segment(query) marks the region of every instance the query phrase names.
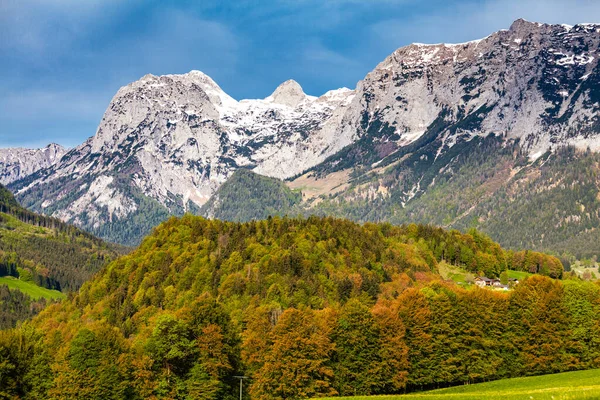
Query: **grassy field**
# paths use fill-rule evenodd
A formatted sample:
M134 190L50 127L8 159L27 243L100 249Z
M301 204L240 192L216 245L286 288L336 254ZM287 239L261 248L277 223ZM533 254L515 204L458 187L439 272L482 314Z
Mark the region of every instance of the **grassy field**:
M40 298L53 299L61 299L65 298L65 295L59 291L46 289L29 282L25 282L13 277L0 277L0 285L6 284L10 289L17 289L28 295L36 300Z
M515 278L521 280L522 280L532 275L531 273L520 271L507 270L508 277L511 278Z
M443 261L438 265L440 275L445 279L449 279L459 284L470 284L475 280L475 275L458 266L454 266ZM532 275L531 273L520 271L507 270L508 278L515 278L521 280L525 279L527 277Z
M354 397L341 397L331 398L331 400L351 399L356 400L416 400L420 399L435 400L458 400L465 399L498 400L502 399L509 400L543 400L600 399L600 370L583 371L571 372L533 377L506 379L497 381L436 390L406 395L388 396Z
M590 276L588 279L597 280L600 275L600 271L597 263L594 263L590 266L584 266L583 262L578 261L571 264L571 270L577 273L578 276L583 277L586 271L589 272Z
M442 260L438 266L440 275L445 279L450 279L456 283L464 284L467 282L473 282L475 276L472 274L457 266L451 265Z

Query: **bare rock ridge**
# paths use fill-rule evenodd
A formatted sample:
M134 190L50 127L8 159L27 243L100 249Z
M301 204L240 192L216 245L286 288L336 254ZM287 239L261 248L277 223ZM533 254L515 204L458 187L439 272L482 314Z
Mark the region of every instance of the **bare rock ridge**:
M105 237L120 229L119 224L135 215L154 215L158 209L173 214L196 210L240 167L271 177L290 178L312 168L327 172L360 166L371 168L407 153L407 149L426 145L433 146L431 161L451 150L456 144L492 134L517 141L533 160L547 151L566 144L600 150L600 67L600 26L591 24L573 26L540 24L517 19L509 29L497 32L483 39L460 44L413 44L396 50L358 83L355 90L341 89L328 92L318 98L306 95L298 83L292 80L284 82L266 99L236 100L225 93L210 77L197 70L181 75L147 76L120 89L110 103L94 136L65 154L59 161L31 171L28 176L14 173L5 179L21 179L11 186L25 206L79 225ZM407 192L402 205L415 195Z
M497 32L483 39L459 44L438 44L434 45L414 44L398 49L381 63L358 84L354 100L350 107L354 112L345 115L343 129L358 129L358 136L368 135L377 139L380 150L377 157L383 157L420 138L436 120L442 119L447 127L440 132L446 147L450 147L458 140L467 140L475 135L487 136L491 133L519 139L533 158L554 147L568 143L581 147L600 148L600 142L597 138L599 105L597 101L599 72L600 25L584 24L574 26L538 24L519 19L507 30Z
M68 150L59 145L52 143L45 147L38 149L10 148L0 149L0 184L5 185L26 177L39 170L54 165Z
M279 104L293 108L297 107L301 103L307 99L307 97L303 91L301 87L296 81L292 80L288 80L280 85L273 93L270 97L271 97L273 102Z

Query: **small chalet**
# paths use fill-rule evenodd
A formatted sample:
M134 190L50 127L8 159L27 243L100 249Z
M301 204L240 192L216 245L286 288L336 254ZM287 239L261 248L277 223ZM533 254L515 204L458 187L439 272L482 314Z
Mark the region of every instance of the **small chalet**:
M476 278L475 279L475 284L481 287L492 286L493 286L494 282L498 280L494 279L492 279L485 277L478 277Z
M493 285L494 287L498 289L509 290L509 286L507 285L502 284L499 280L494 280Z
M492 287L500 289L508 290L510 286L502 284L499 279L493 279L485 277L478 277L476 278L475 279L475 284L479 286L480 287Z

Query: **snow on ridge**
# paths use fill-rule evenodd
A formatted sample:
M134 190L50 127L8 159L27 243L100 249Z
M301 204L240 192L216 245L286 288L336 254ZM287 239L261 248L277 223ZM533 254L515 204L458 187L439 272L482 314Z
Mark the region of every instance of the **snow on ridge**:
M563 27L516 21L509 30L464 43L427 45L418 43L396 50L361 81L355 90L344 88L329 91L318 97L306 95L297 82L285 81L267 98L237 100L225 93L215 81L200 71L191 71L185 74L160 76L147 75L119 90L105 114L95 136L71 154L69 159L56 167L51 179L71 177L80 188L87 182L91 185L96 177L108 177L115 168L129 161L130 183L147 196L170 208L174 203L186 210L189 202L202 205L237 168L246 167L265 175L284 179L304 171L368 134L386 151L414 142L445 112L444 122L458 122L459 111L469 114L481 110L471 125L447 133L436 156L456 143L493 132L521 140L532 158L551 146L548 138L553 135L563 142L569 139L560 126L545 125L547 109L562 102L563 111L576 99L573 82L587 79L597 62L598 52L590 47L589 54L571 54L570 42L593 33L576 31L566 35ZM103 178L93 184L93 195L71 203L61 216L77 219L75 205L102 224L102 218L118 218L132 210L132 200L120 186L123 181ZM597 114L597 110L579 103L573 106L573 117L588 121ZM524 83L545 78L552 89L542 92ZM56 203L58 191L40 200L46 206ZM542 76L540 64L553 67L552 76ZM590 65L573 71L556 65ZM531 62L541 49L548 50L538 63ZM101 208L108 209L111 213L94 214ZM108 198L100 195L100 190L106 191ZM585 93L578 101L585 102ZM378 125L386 128L376 132Z
M494 34L492 34L480 39L477 39L464 42L456 43L449 43L443 42L439 43L429 44L414 42L416 43L411 43L412 46L421 47L442 47L440 46L449 47L457 47L474 44L478 44L493 35Z

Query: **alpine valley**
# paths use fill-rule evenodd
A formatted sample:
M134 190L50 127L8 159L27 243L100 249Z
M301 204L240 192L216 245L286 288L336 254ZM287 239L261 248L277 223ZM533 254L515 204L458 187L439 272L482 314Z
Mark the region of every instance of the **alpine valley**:
M120 89L109 104L95 135L81 145L65 152L55 150L56 157L27 157L32 165L22 162L18 171L1 175L24 207L73 223L105 239L125 244L135 244L163 219L186 212L234 220L250 220L276 214L331 215L360 221L417 222L464 230L474 226L508 248L546 250L583 257L600 255L600 76L600 25L552 25L516 20L511 27L480 40L459 44L414 44L397 49L352 89L333 90L319 97L307 96L297 82L287 80L265 99L237 101L226 94L210 77L196 70L183 75L147 76Z

